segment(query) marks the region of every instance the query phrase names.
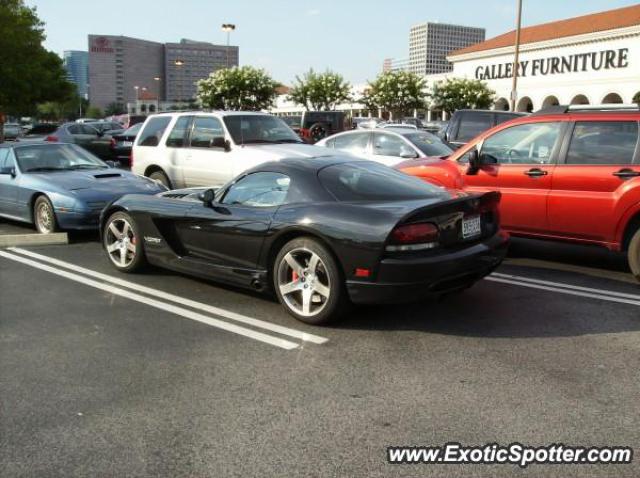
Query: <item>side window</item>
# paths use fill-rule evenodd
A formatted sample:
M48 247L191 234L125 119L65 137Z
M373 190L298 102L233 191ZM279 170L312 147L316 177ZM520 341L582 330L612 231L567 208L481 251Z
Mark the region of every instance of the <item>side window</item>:
M0 169L3 168L8 167L7 160L8 154L10 150L10 148L0 148Z
M82 131L80 125L75 124L67 127L67 130L69 134L82 134Z
M190 147L198 147L209 148L213 139L217 137L224 137L224 131L221 123L217 118L204 116L197 116L194 120L193 130L192 128Z
M492 121L492 113L484 113L470 112L468 113L462 113L458 130L455 140L457 141L466 142L483 132L489 129L493 126Z
M393 135L381 133L374 133L373 150L373 154L387 156L400 156L403 150L406 149L406 145L402 139Z
M225 194L222 200L222 204L235 205L240 205L256 207L271 207L278 206L285 203L290 183L290 178L284 174L265 172L257 172L246 176L231 186Z
M566 164L624 165L633 163L634 154L638 143L638 123L631 121L609 121L607 122L576 122L575 125L566 159Z
M363 133L352 133L339 136L335 138L335 148L337 149L356 152L361 152L367 148L370 133L367 132Z
M137 145L142 146L157 146L169 123L171 118L168 116L159 117L151 118L146 124L140 134Z
M192 116L180 116L177 120L166 141L166 147L185 147L185 140L187 132L187 129L192 118Z
M517 117L517 115L513 115L500 113L496 113L495 118L496 116L496 125L509 121Z
M97 136L99 131L95 128L87 125L80 125L81 130L81 134Z
M561 122L553 123L533 123L517 125L498 132L484 140L480 154L492 157L497 163L504 164L549 164L552 159L552 151L559 137Z

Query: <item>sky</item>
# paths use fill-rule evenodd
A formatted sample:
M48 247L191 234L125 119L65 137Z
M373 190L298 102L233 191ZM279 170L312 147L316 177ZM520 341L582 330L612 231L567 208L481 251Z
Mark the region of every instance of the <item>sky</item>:
M221 23L235 23L237 28L231 35L231 44L240 47L240 64L264 68L278 81L288 84L311 67L320 71L331 68L355 84L374 79L381 70L384 59L389 57L408 58L408 36L411 25L429 21L484 27L489 38L513 29L515 24L516 0L382 0L325 0L318 2L283 0L130 0L126 2L96 2L92 0L25 0L27 5L36 7L39 16L45 23L46 38L45 47L61 55L64 50L87 50L87 34L125 35L160 42L174 42L184 38L220 44L226 44L226 34L221 31ZM612 0L523 0L523 26L531 25L631 5L638 1Z

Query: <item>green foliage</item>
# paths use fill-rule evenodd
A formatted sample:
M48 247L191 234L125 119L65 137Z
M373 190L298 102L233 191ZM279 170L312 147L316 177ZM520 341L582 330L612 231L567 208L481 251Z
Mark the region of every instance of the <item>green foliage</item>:
M257 111L269 108L275 100L277 84L264 70L246 66L217 70L208 77L197 82L198 89L197 98L204 108L228 110L240 110Z
M380 74L373 82L369 82L368 88L363 97L360 101L368 108L372 110L379 108L392 112L394 117L402 116L410 113L415 109L420 109L425 107L425 96L426 80L419 76L413 73L404 71L389 71Z
M50 101L38 104L36 110L37 117L40 119L54 121L73 120L79 117L80 108L80 104L82 104L82 112L86 111L88 104L87 100L83 99L76 95L72 98L66 101Z
M100 119L104 117L104 115L102 111L99 107L93 106L89 106L86 111L85 116L88 118Z
M104 112L105 116L111 116L123 114L127 113L127 110L124 104L115 102L112 102L107 105Z
M323 73L317 73L312 68L301 78L296 75L296 80L292 88L289 93L289 100L304 106L308 110L334 110L337 104L350 100L351 96L350 94L351 86L341 75L329 70Z
M490 89L485 83L479 80L460 78L454 78L435 83L431 93L431 107L445 111L450 114L459 109L487 109L493 104L495 92Z
M42 23L37 16L35 10L26 6L23 0L0 0L0 111L15 116L28 115L37 111L36 105L43 102L54 101L67 102L75 95L75 87L67 80L61 59L54 53L48 51L41 45L45 37Z
M632 101L640 105L640 91L634 95L634 96Z

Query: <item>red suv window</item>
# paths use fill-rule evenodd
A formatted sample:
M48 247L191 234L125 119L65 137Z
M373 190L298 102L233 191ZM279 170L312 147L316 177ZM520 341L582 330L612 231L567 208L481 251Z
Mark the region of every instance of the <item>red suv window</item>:
M566 159L566 164L600 165L613 164L632 164L638 141L638 123L634 121L614 121L600 122L595 121L591 122L576 122Z

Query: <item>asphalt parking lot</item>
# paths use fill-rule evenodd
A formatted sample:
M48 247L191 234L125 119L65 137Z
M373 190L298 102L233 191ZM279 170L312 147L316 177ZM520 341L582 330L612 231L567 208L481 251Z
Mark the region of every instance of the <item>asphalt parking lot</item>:
M492 276L460 295L411 305L360 308L335 327L313 327L298 323L269 298L157 269L138 275L120 275L107 263L94 234L72 235L70 245L27 247L0 250L0 387L2 391L0 422L0 476L199 476L307 476L332 477L445 476L594 476L639 477L640 465L533 465L523 471L511 465L389 465L385 449L392 445L437 445L455 441L465 444L509 443L637 446L639 441L640 287L629 277L624 258L596 249L520 240L514 242L508 261Z

